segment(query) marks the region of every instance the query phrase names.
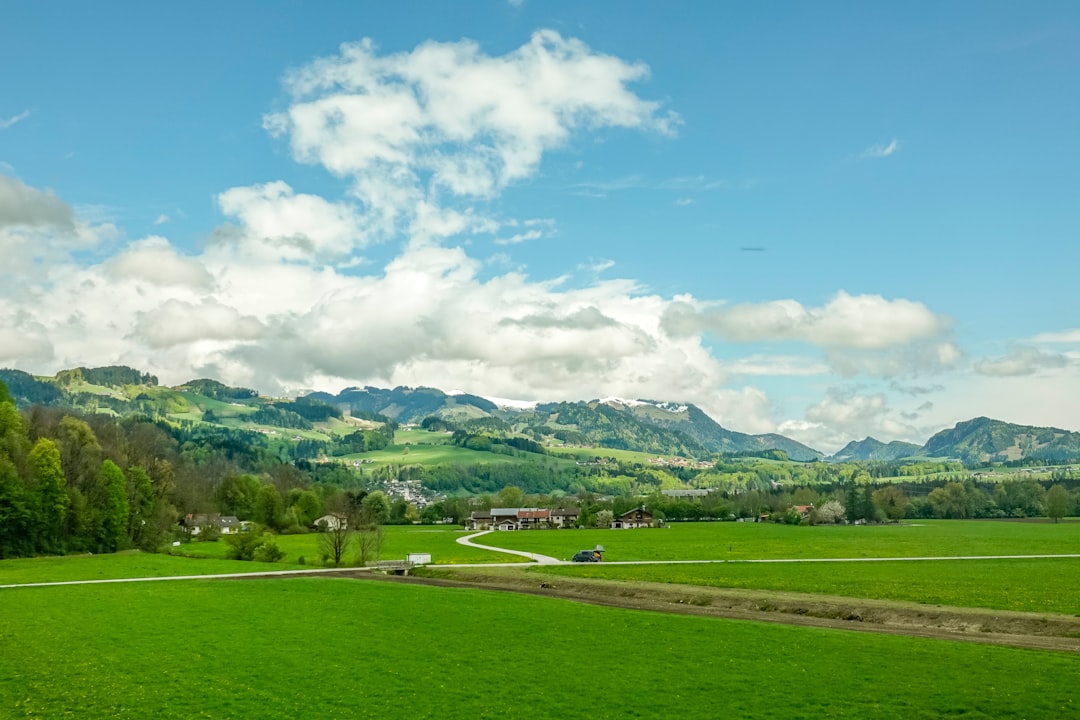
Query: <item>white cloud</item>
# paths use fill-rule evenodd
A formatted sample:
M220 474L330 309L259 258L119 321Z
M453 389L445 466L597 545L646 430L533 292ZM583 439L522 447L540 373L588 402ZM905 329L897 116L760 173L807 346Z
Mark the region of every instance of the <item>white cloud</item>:
M1040 333L1032 338L1032 342L1053 343L1080 344L1080 329L1072 329L1059 332L1054 332Z
M905 299L888 300L878 295L850 295L841 291L822 308L808 308L794 300L779 300L760 303L724 304L698 302L690 298L683 298L672 303L665 313L663 323L665 331L677 336L695 335L704 331L714 332L726 340L737 342L778 341L801 341L824 347L877 350L906 344L919 339L937 336L949 326L948 321L932 312L921 303Z
M899 150L900 146L898 140L894 138L886 145L879 144L875 144L862 151L859 156L862 159L872 159L889 157Z
M166 223L170 221L169 215L162 213L154 221L153 225L161 225Z
M936 339L918 339L906 345L880 349L830 348L825 356L835 373L847 377L863 374L881 378L908 377L937 374L955 367L964 356L961 350L953 341Z
M5 130L10 128L16 124L27 118L33 113L28 109L11 117L4 119L0 119L0 130Z
M552 30L540 30L521 48L499 57L486 56L474 41L464 40L454 43L425 42L410 52L379 56L371 40L344 44L337 56L320 59L291 73L286 81L294 100L287 110L266 116L264 125L273 135L287 136L295 159L323 165L334 174L352 179L352 191L370 213L379 214L379 229L392 233L423 199L431 203L439 195L470 199L490 199L507 185L534 175L544 152L565 145L576 130L627 126L671 135L680 121L674 113L661 114L659 103L639 98L626 87L649 76L647 66L595 52L580 40L564 38Z
M811 376L829 374L830 366L815 359L800 356L778 355L765 355L755 354L732 360L722 361L721 365L727 373L733 376Z
M1031 375L1046 370L1065 368L1070 365L1070 359L1063 354L1046 352L1032 347L1015 347L1006 356L981 360L975 364L975 371L981 374L992 377L1005 377Z
M255 340L265 331L262 322L251 316L242 316L236 309L219 303L211 299L205 299L196 304L173 300L167 301L153 310L137 312L132 334L151 348L158 349L205 340Z
M691 198L680 198L674 201L674 203L677 206L684 207L693 204L694 200Z
M74 213L70 207L50 191L41 191L27 186L20 180L0 174L0 228L14 226L45 226L70 228L74 226Z
M164 286L173 285L207 289L213 286L213 278L204 265L198 259L181 256L165 238L154 236L131 244L127 249L104 263L102 269L106 276L118 281L127 280L141 280Z
M861 394L853 389L830 388L820 402L808 408L803 420L790 420L780 424L779 432L825 452L835 452L851 441L871 436L885 442L899 439L920 444L925 442L924 431L892 416L896 414L889 406L884 393Z
M346 203L331 203L319 196L295 193L288 184L278 181L260 185L232 188L218 195L217 199L222 212L239 220L244 231L240 237L241 248L252 256L290 260L329 260L343 258L368 242L363 220L356 208Z

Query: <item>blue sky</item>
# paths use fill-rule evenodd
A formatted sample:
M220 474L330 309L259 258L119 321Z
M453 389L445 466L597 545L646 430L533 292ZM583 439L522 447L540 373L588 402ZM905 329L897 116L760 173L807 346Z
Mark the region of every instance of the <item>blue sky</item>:
M697 402L727 427L750 432L779 431L827 451L862 436L921 441L935 430L976 415L1080 429L1080 315L1071 291L1080 249L1080 94L1080 10L1072 3L675 3L525 2L516 3L237 3L160 7L137 3L8 3L0 35L0 254L6 257L0 314L0 364L47 374L71 365L126 362L176 383L204 373L271 392L362 384L424 384L518 400L583 399L613 395Z

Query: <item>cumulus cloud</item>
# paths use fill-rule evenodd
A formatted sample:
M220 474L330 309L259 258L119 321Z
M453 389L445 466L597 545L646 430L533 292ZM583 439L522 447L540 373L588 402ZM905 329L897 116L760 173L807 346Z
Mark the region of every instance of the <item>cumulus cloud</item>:
M74 228L74 214L70 206L61 200L52 191L41 191L28 186L18 179L0 174L0 228L12 226L44 226Z
M933 313L922 303L904 299L889 300L877 295L863 295L853 296L841 291L822 308L808 308L794 300L779 300L760 303L726 304L704 303L685 298L672 303L665 313L663 323L665 331L675 336L686 336L708 331L732 342L801 341L824 347L878 350L941 334L950 325L946 319Z
M993 377L1006 377L1031 375L1044 370L1065 368L1070 364L1070 359L1063 354L1046 352L1035 348L1022 346L1013 348L1006 356L985 359L975 363L975 371L983 375Z
M239 220L244 232L240 237L247 252L260 257L289 260L342 258L367 243L368 237L363 228L364 222L356 208L347 203L332 203L319 196L295 193L288 184L279 181L247 187L235 187L218 195L217 200L222 212Z
M213 277L198 259L181 256L166 238L153 236L131 244L126 249L103 264L102 269L105 275L115 280L137 279L160 285L170 285L189 286L195 288L208 289L213 286Z
M259 320L251 316L243 316L235 309L210 299L204 299L199 305L170 299L154 310L137 312L132 335L151 348L159 349L205 340L254 340L262 334L264 327Z
M660 103L640 98L626 86L648 77L648 66L595 52L580 40L564 38L553 30L540 30L521 48L502 56L488 56L470 39L453 43L425 42L410 52L380 56L372 40L343 44L337 56L320 59L292 72L286 80L294 102L284 111L265 116L264 125L272 134L288 138L295 159L323 165L335 175L352 179L352 192L379 221L381 230L392 232L422 199L430 202L437 195L488 200L511 183L534 175L544 152L565 145L576 130L627 126L672 135L680 119L673 113L661 113Z
M910 424L896 419L884 393L860 393L856 388L829 388L820 402L808 408L803 419L787 421L779 425L779 432L821 450L835 452L851 441L871 436L886 442L899 439L910 442L921 443L925 441L921 431Z

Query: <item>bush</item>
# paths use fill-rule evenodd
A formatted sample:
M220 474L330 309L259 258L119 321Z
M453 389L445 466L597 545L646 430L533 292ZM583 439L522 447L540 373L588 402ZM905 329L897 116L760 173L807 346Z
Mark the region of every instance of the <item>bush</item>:
M285 556L285 552L279 548L273 540L268 538L260 545L256 549L254 553L254 560L269 563L277 562Z

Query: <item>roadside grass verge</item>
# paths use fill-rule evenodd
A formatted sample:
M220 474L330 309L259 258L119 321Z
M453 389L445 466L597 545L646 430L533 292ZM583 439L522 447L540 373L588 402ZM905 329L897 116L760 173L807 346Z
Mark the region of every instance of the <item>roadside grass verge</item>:
M951 561L818 563L811 562L776 565L731 563L696 565L622 565L542 566L530 567L530 572L564 576L705 586L823 594L868 599L897 600L937 605L986 608L1015 611L1080 615L1080 558Z
M769 523L672 523L669 527L627 530L571 530L492 533L480 542L509 549L522 550L568 559L578 550L591 548L600 543L606 548L605 560L671 560L878 557L906 557L1035 554L1080 554L1080 523L1025 523L990 521L919 521L897 525L794 526Z
M1078 711L1075 685L1080 659L1072 654L624 610L522 595L340 579L299 578L287 580L181 582L151 585L80 586L3 591L0 707L19 717L142 718L236 717L291 718L305 716L377 718L579 717L780 718L1069 717Z

